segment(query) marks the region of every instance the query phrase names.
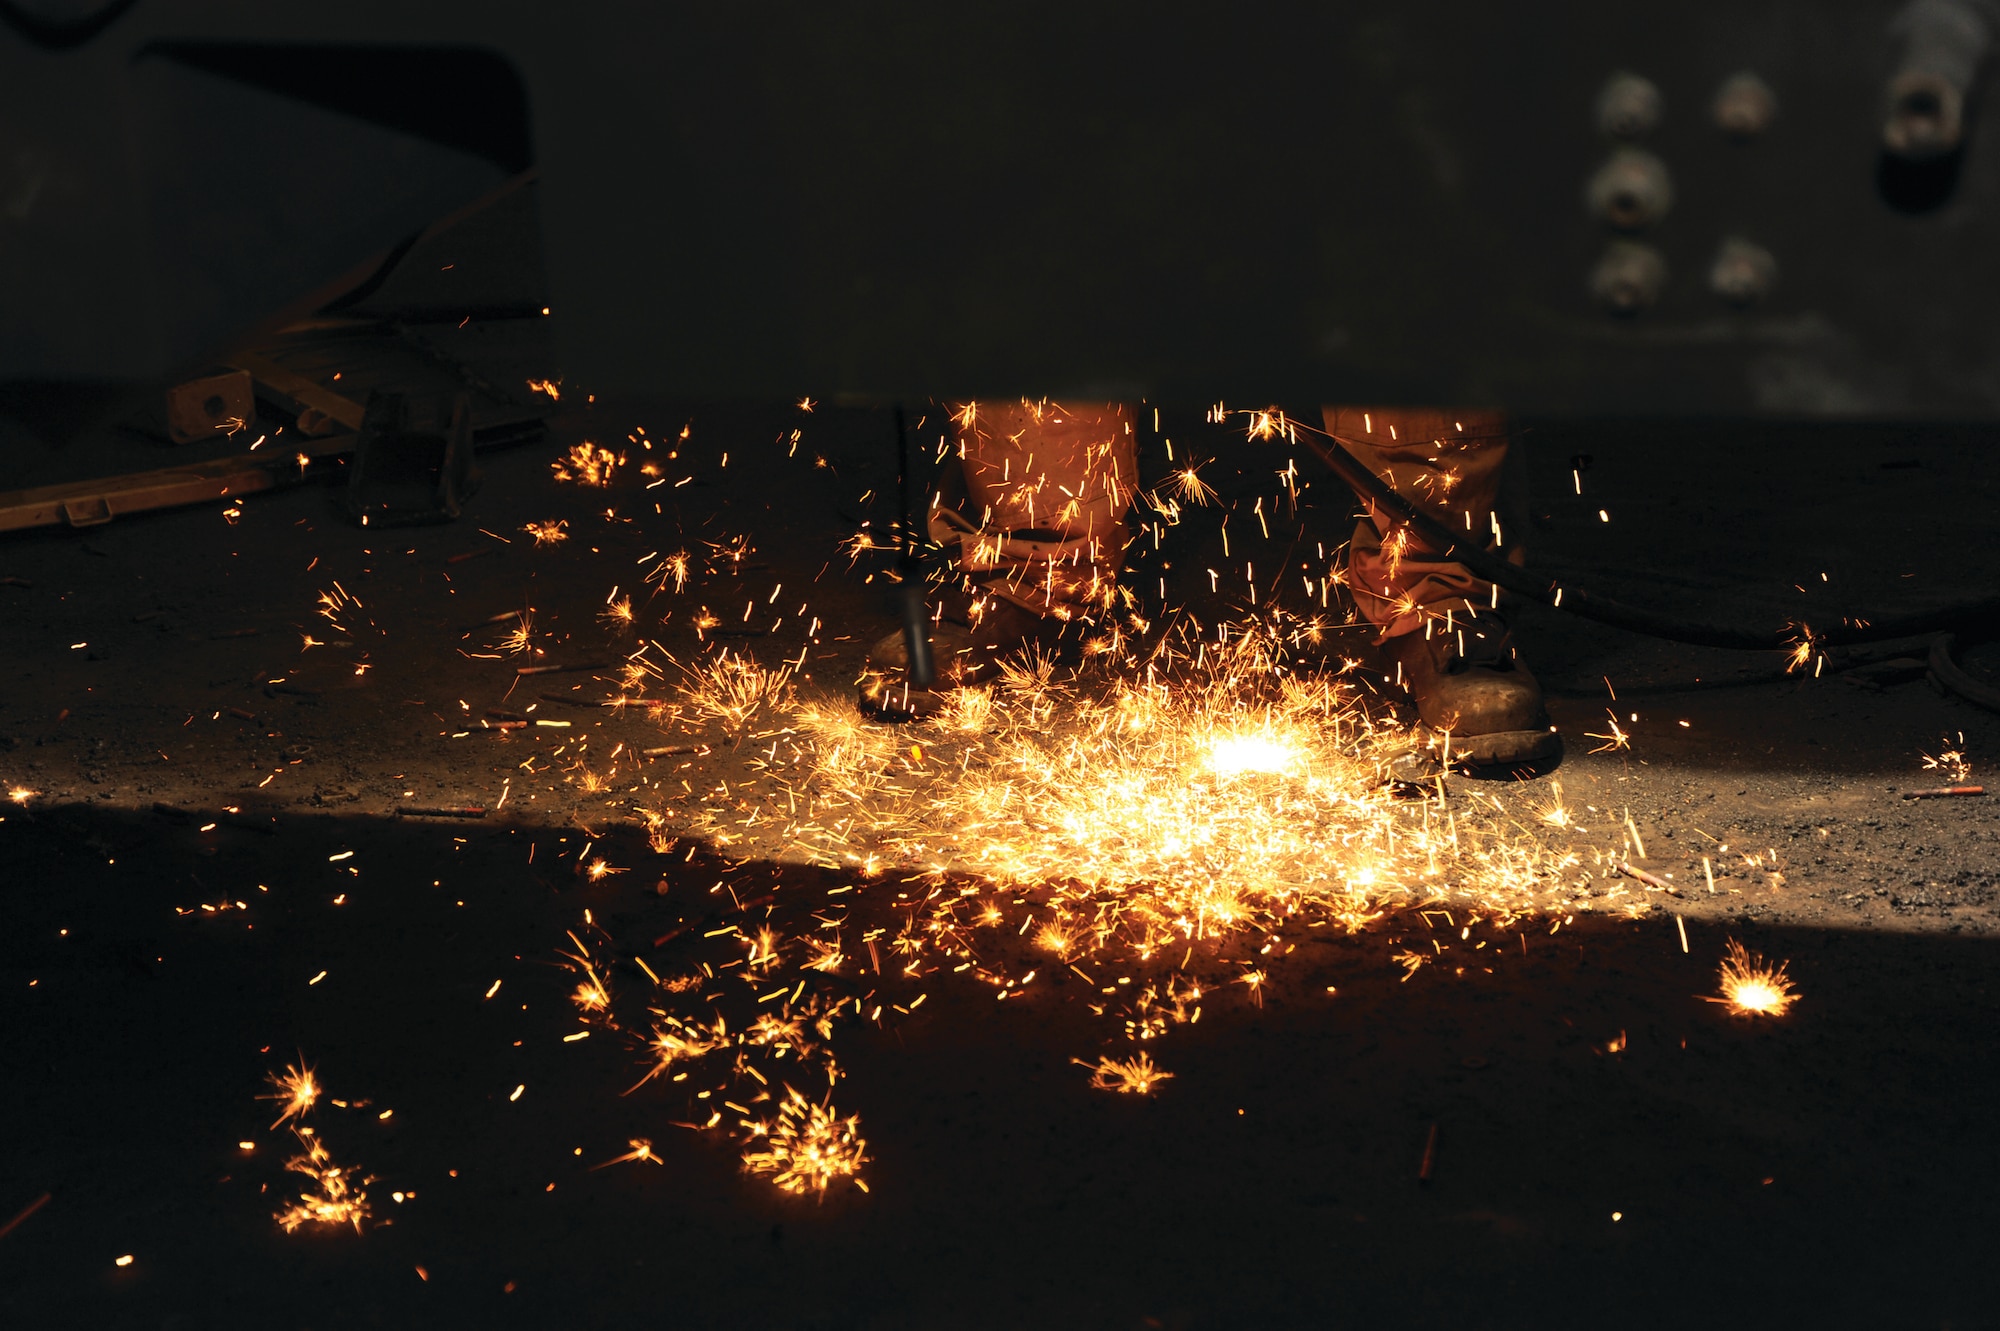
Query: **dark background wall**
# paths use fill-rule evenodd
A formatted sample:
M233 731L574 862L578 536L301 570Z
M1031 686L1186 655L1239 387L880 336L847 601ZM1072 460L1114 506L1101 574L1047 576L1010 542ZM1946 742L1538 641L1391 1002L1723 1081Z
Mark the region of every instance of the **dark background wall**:
M1070 392L1243 400L1382 399L1499 403L1530 411L1985 417L2000 407L2000 331L1989 311L1999 265L2000 147L1991 99L1973 98L1969 147L1924 212L1891 207L1879 180L1883 89L1899 57L1886 0L1791 0L1703 5L1465 4L922 3L538 6L501 3L259 5L145 1L125 8L13 0L0 57L0 379L138 382L181 372L358 281L400 240L535 163L550 289L565 370L596 388L755 395ZM1584 209L1585 182L1613 149L1593 119L1597 90L1619 69L1647 75L1664 94L1664 121L1642 141L1672 173L1674 207L1640 236L1667 264L1658 304L1635 317L1607 313L1586 286L1613 233ZM1769 249L1779 277L1767 300L1737 310L1708 290L1709 262L1732 234ZM1708 103L1724 77L1747 68L1776 92L1778 116L1754 142L1731 142L1712 123Z

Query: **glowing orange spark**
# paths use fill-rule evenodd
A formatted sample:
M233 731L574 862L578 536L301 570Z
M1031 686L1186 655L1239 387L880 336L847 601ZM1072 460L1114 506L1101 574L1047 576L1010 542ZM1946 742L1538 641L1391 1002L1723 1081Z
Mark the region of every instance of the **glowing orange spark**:
M560 482L577 482L587 486L599 487L608 486L617 467L625 461L624 457L596 444L586 441L573 446L565 456L551 464L555 479Z
M651 1142L645 1139L628 1139L628 1144L632 1149L625 1153L591 1167L593 1171L628 1162L643 1161L658 1164L664 1163L655 1152Z
M537 546L557 544L568 539L566 520L557 519L543 522L529 522L522 529L533 538Z
M840 1118L829 1105L813 1103L788 1085L776 1120L745 1121L753 1144L762 1143L742 1156L746 1172L769 1178L778 1188L793 1193L817 1192L823 1196L828 1187L839 1178L852 1177L865 1192L866 1186L858 1176L859 1167L868 1162L864 1141L858 1136L858 1116Z
M1972 765L1961 747L1953 747L1948 740L1937 755L1921 754L1923 769L1941 771L1949 783L1955 785L1966 783L1972 776ZM1957 744L1963 746L1964 738L1962 732L1958 735Z
M1119 1093L1150 1094L1155 1086L1175 1075L1157 1068L1146 1053L1141 1052L1128 1060L1117 1060L1106 1056L1094 1065L1078 1060L1071 1061L1092 1071L1090 1084L1093 1088Z
M313 1109L322 1091L314 1075L314 1070L301 1062L288 1066L284 1073L271 1075L267 1079L274 1091L258 1098L275 1101L281 1105L281 1113L271 1126L273 1130L290 1119L301 1117Z
M664 590L668 581L673 582L673 590L678 594L685 586L691 572L691 558L687 551L681 550L662 558L647 575L647 582L656 584Z
M1594 754L1630 749L1630 736L1622 730L1615 715L1607 711L1609 734L1600 734L1593 732L1585 732L1586 737L1605 740L1605 743L1589 751Z
M1782 1017L1799 996L1787 974L1788 961L1771 966L1762 955L1747 949L1737 940L1729 939L1719 973L1721 996L1705 1000L1726 1005L1733 1015Z
M351 1168L331 1164L327 1147L315 1136L310 1137L294 1131L303 1151L286 1162L285 1169L303 1175L312 1180L312 1187L275 1217L285 1232L290 1233L307 1224L338 1225L351 1224L359 1233L371 1212L365 1188L373 1179Z
M1192 464L1171 473L1168 484L1178 498L1195 506L1204 506L1218 496L1218 491L1197 475L1200 464Z

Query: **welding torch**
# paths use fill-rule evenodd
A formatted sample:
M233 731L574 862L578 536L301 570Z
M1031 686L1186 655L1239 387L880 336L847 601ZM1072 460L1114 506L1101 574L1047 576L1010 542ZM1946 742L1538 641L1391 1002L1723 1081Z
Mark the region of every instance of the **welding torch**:
M898 403L895 412L897 437L900 538L897 565L900 581L902 620L907 662L907 681L910 688L928 689L934 681L934 666L929 633L929 617L924 599L925 570L916 550L910 487L912 479L907 428L903 407Z

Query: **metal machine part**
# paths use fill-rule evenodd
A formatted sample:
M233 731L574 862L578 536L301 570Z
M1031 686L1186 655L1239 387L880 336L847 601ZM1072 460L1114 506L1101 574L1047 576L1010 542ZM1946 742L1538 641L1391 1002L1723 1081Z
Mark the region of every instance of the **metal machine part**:
M1593 299L1614 314L1633 315L1649 309L1657 304L1667 281L1667 266L1664 256L1654 246L1638 241L1616 240L1609 245L1591 272L1589 286Z
M1778 269L1775 257L1765 248L1740 236L1731 236L1723 240L1711 265L1708 278L1710 290L1730 304L1739 307L1747 307L1766 299L1776 285Z
M1663 98L1657 85L1641 75L1622 71L1611 76L1599 94L1596 107L1596 122L1600 132L1609 138L1627 140L1643 137L1658 128L1664 113Z
M1896 18L1890 31L1903 42L1900 60L1886 87L1882 140L1886 152L1915 162L1942 158L1958 151L1964 142L1967 97L1991 43L1991 26L1985 13L1965 0L1914 0Z
M1718 88L1711 105L1711 114L1715 125L1728 137L1741 143L1756 139L1768 131L1777 114L1778 107L1776 94L1766 82L1754 72L1744 70L1729 76Z
M349 512L361 526L400 526L453 521L476 486L470 396L464 392L407 397L401 393L379 392L370 396L350 467L346 499Z
M1620 147L1596 170L1586 189L1586 203L1593 216L1622 231L1641 231L1660 222L1672 207L1674 196L1671 180L1664 161L1644 148Z

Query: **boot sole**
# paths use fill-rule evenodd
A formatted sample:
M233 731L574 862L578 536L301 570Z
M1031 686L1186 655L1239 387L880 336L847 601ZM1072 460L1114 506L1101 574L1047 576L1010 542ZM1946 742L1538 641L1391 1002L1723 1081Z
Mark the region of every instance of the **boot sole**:
M1468 736L1449 735L1449 752L1454 765L1468 767L1502 767L1514 765L1546 763L1560 758L1564 750L1560 734L1553 730L1516 730ZM1446 740L1445 733L1432 731L1433 744L1443 744Z

